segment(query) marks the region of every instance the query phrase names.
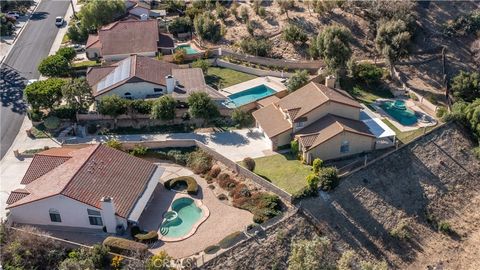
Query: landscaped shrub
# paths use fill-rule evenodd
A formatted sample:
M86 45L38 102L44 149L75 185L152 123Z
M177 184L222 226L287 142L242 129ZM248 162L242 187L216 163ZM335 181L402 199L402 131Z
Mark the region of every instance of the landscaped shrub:
M205 173L211 169L212 165L212 158L209 154L202 150L197 150L197 151L190 153L190 154L187 161L187 166L192 169L194 173L198 174L202 174Z
M213 178L215 178L220 174L221 170L220 166L216 165L213 165L209 173L209 176Z
M439 118L441 118L448 112L446 107L442 106L440 106L437 108L436 115Z
M322 190L327 191L331 190L335 187L337 186L339 180L338 177L336 168L332 167L328 167L321 170L320 169L319 176L320 180L319 185Z
M52 110L51 115L55 116L61 119L64 119L75 120L76 114L76 109L66 106L61 106L54 108L53 111Z
M238 184L231 190L229 194L234 200L239 198L246 197L251 197L251 192L248 187L244 184Z
M281 213L281 202L280 198L276 195L271 194L264 192L257 192L248 197L242 197L238 198L233 201L233 205L236 207L247 210L254 214L253 221L257 223L262 223L271 218Z
M263 38L258 38L248 37L250 38L245 38L240 41L239 45L242 51L247 54L259 56L268 56L268 55L271 51L272 47L272 43L270 40Z
M142 243L141 243L126 239L117 237L109 236L103 241L103 245L109 248L112 252L121 254L125 255L129 255L133 252L139 252L143 253L148 251L148 246Z
M230 175L227 173L224 172L220 173L217 177L217 179L221 181L226 180L230 178Z
M27 115L30 119L30 120L35 122L39 122L43 119L44 115L44 113L42 111L34 109L31 109L27 111Z
M237 231L237 232L232 233L221 240L218 244L221 248L226 249L232 246L237 242L240 240L243 235L242 232Z
M144 243L150 243L154 242L158 240L158 233L155 231L149 231L149 232L145 234L141 233L137 234L134 236L137 241Z
M131 155L139 157L140 156L145 156L147 154L148 150L148 148L139 144L136 144L133 149L129 152Z
M312 193L316 193L320 180L320 179L316 174L312 173L306 177L306 180L308 188Z
M213 245L206 247L204 250L205 253L208 254L214 254L221 248L217 245Z
M353 66L352 71L352 75L353 75L355 79L359 80L367 84L367 85L372 84L376 84L379 82L383 75L383 70L375 65L374 64L366 63L360 63Z
M314 173L318 174L323 165L323 160L319 159L321 158L318 158L314 159L314 160L312 164L312 169Z
M109 147L119 150L122 150L122 143L115 139L112 139L108 140L105 144Z
M253 171L254 171L255 167L255 162L252 158L248 157L246 157L245 159L244 157L243 164L248 170Z
M184 183L187 187L187 193L194 195L197 194L198 190L198 185L194 178L192 177L186 176L183 176L171 179L170 179L165 182L164 185L166 189L172 189L176 184L180 184Z
M59 127L60 123L60 119L58 117L54 116L50 116L44 119L44 126L49 130L53 130Z
M290 148L293 155L296 156L298 155L299 151L299 144L297 140L292 140L290 144Z

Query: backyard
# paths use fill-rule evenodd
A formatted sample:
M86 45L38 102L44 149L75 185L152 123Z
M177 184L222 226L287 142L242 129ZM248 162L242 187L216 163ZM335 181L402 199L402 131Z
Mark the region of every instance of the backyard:
M386 85L382 84L374 85L367 85L363 83L357 83L354 79L350 78L345 79L341 80L341 85L343 89L344 89L356 99L360 102L365 104L369 104L380 98L393 98L392 94L389 90Z
M290 153L286 154L276 154L271 156L263 157L255 159L256 166L254 172L291 194L293 194L301 190L306 184L306 176L311 173L311 167L303 164Z
M216 89L220 88L224 88L246 81L256 78L257 76L241 72L226 68L216 67L210 67L205 77L206 83Z
M405 144L410 142L416 138L432 130L438 126L431 126L423 128L419 128L415 130L411 131L402 132L397 128L389 121L386 119L382 119L383 122L393 130L396 134L396 138L401 142Z

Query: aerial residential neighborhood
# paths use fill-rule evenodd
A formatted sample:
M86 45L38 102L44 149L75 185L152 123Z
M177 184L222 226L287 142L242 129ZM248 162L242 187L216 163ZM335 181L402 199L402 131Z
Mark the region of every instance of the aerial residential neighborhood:
M296 270L337 269L341 270L392 269L478 269L480 251L480 1L346 0L193 0L9 0L0 2L1 39L0 176L0 269L283 269Z

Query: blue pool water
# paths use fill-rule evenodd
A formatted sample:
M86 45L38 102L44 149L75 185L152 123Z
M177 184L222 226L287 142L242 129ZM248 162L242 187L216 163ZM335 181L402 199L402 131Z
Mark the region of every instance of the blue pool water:
M407 108L405 104L405 101L401 100L398 100L394 101L387 101L380 105L381 108L401 124L405 126L407 126L414 125L417 121L417 116L416 118L415 112Z
M276 93L276 91L272 89L267 86L262 84L245 90L228 96L228 97L232 103L233 102L236 107L238 107L255 101L272 95Z
M196 54L200 52L198 51L190 46L191 45L180 45L176 47L178 48L176 49L185 49L186 53L189 54Z
M161 226L160 230L161 234L170 237L180 237L184 236L189 233L192 229L193 225L198 222L203 215L202 210L196 206L194 201L190 198L185 197L174 200L172 204L172 211L167 212L167 213L164 217L164 221Z

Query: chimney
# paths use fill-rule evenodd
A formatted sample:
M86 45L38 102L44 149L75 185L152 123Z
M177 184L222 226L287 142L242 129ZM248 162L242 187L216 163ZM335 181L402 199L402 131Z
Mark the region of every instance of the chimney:
M171 75L167 75L165 78L166 82L166 86L167 94L172 94L175 87L175 78Z
M103 223L106 228L107 233L116 233L117 222L116 220L115 211L116 213L115 206L113 200L113 198L109 197L102 197L101 199L101 203L102 213Z
M143 13L141 14L140 15L140 19L141 21L145 21L148 20L148 14Z
M336 82L336 77L333 75L328 75L325 80L325 86L327 86L329 88L335 88Z

